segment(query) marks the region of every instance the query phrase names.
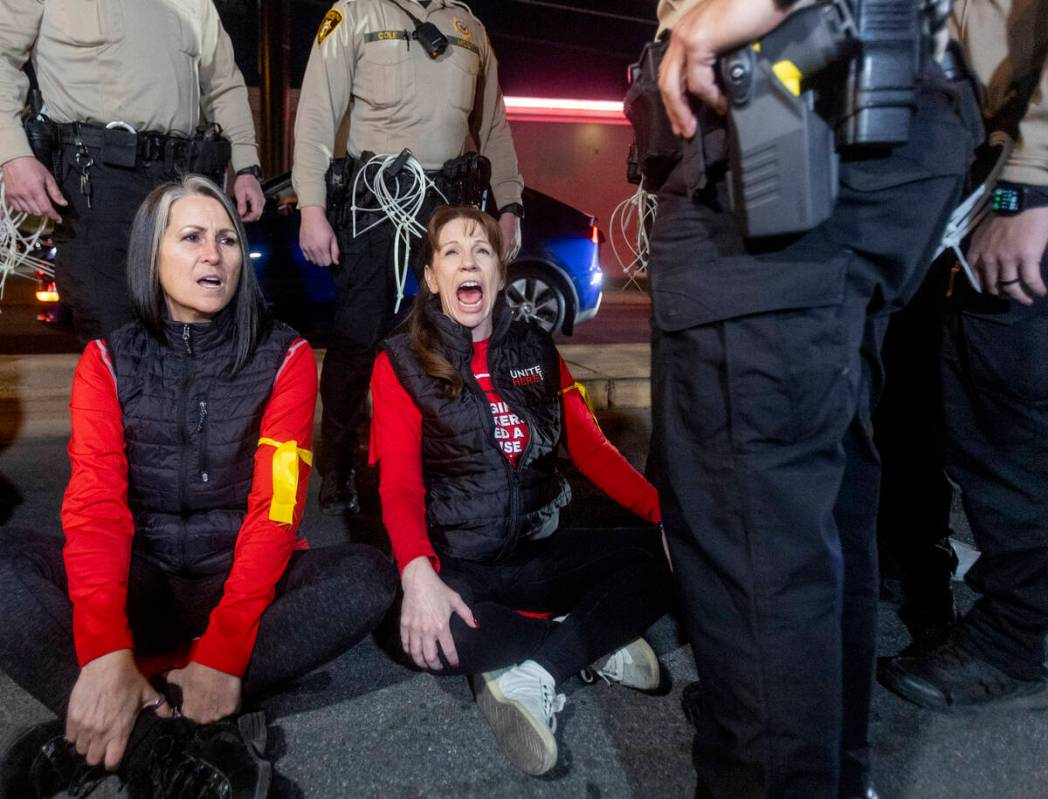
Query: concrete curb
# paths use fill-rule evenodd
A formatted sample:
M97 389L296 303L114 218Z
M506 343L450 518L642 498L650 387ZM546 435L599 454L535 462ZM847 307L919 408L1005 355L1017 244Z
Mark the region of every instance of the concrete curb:
M17 439L69 436L68 402L71 382L79 354L47 354L43 355L0 355L0 445ZM596 410L650 408L650 347L646 344L561 345L559 350L577 380L585 386ZM325 351L316 350L318 368Z

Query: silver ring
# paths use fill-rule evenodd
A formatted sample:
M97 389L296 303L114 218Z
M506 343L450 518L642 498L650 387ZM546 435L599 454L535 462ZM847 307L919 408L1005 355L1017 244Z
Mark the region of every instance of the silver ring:
M151 702L146 703L142 708L144 710L154 710L160 707L161 705L166 704L166 700L164 696L161 696Z

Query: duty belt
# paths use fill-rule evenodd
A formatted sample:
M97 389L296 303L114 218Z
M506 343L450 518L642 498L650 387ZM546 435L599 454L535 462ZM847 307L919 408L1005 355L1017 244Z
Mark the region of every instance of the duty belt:
M191 139L148 131L135 133L120 127L108 128L86 123L69 123L59 125L62 144L68 146L84 146L102 151L104 161L116 165L129 167L147 163L164 162L173 167L186 165L190 157Z

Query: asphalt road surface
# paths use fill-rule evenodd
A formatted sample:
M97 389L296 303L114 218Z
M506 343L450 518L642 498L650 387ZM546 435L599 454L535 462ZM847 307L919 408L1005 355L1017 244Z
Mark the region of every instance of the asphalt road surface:
M571 680L564 688L569 700L559 725L560 762L543 778L530 778L514 770L500 755L474 704L465 678L436 678L404 667L388 654L397 652L393 626L262 703L269 720L269 754L281 776L274 797L521 797L689 797L694 790L689 727L680 708L681 690L695 678L694 666L673 617L667 615L648 632L670 680L663 696L645 696L631 690ZM875 777L882 799L1039 799L1048 796L1048 713L998 713L946 716L920 710L877 688L871 718ZM0 444L0 524L0 541L26 527L58 534L60 501L69 470L64 438L50 437ZM315 546L351 539L387 547L379 520L374 475L367 470L362 478L363 513L347 519L322 516L316 506L317 481L312 481L303 529ZM635 520L596 491L565 462L575 495L566 524L606 526L633 524ZM638 467L643 467L651 425L647 411L601 413L605 432ZM0 672L0 742L24 724L47 719L47 711ZM880 649L891 654L906 642L891 605L882 604ZM971 593L961 590L958 599L963 606L971 602Z

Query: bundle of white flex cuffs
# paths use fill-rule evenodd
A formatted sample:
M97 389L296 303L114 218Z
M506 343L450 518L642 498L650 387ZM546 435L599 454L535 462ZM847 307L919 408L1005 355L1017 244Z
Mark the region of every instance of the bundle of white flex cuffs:
M988 144L1000 148L997 160L984 180L971 192L952 213L945 229L942 240L933 257L932 261L947 249L951 249L956 256L969 282L977 293L982 291L981 282L966 257L961 245L991 211L993 191L1005 166L1014 146L1014 140L1002 132L995 132L989 137Z
M657 211L657 199L655 194L646 191L642 180L635 193L613 209L609 222L609 236L614 256L629 279L626 284L635 283L638 277L646 273L650 250L650 233Z
M415 157L409 155L395 175L387 176L387 170L401 155L375 155L357 170L351 189L352 233L354 238L387 221L394 225L394 267L397 285L397 292L394 313L399 311L410 266L411 254L411 238L424 236L426 227L417 220L429 190L435 191L446 203L446 198L427 175L423 166ZM380 211L383 217L365 227L358 227L357 212L373 214ZM357 197L374 197L376 206L357 206ZM367 192L357 192L361 185Z
M8 204L2 171L0 171L0 298L2 300L7 279L12 275L35 280L39 271L49 277L53 277L53 264L32 254L38 249L41 238L46 230L48 221L46 217L41 217L34 233L26 233L26 224L30 217L27 213L13 211Z

